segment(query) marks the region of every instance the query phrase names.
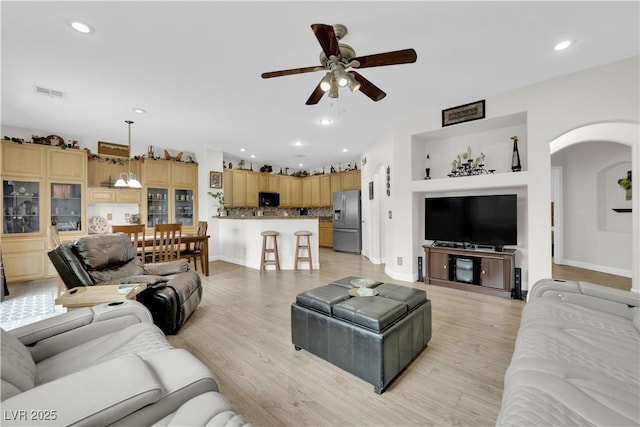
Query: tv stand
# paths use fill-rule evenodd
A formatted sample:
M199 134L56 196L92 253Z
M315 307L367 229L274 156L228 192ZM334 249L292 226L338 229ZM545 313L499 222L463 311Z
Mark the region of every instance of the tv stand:
M429 245L423 245L425 253L425 284L430 284L500 296L506 298L511 298L511 288L514 283L515 269L515 249L505 249L501 248L495 249L484 248L476 249L460 247L443 246L439 244L435 246ZM456 268L459 272L469 266L478 270L475 274L465 274L463 280L456 273Z

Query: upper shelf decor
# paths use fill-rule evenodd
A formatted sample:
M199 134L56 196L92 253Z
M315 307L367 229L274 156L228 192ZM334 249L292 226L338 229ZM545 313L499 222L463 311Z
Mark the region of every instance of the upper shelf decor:
M491 174L495 173L495 169L485 170L485 156L482 152L479 157L472 159L471 154L471 149L469 146L466 152L458 154L456 158L452 160L452 169L450 174L447 175L450 177L475 176L476 175Z
M448 126L461 123L485 118L485 100L483 100L447 109L442 110L442 127Z

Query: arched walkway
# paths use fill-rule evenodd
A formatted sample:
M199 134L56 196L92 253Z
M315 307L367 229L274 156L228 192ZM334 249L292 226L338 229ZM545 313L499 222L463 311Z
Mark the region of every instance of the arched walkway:
M632 176L637 180L640 163L640 125L635 123L608 122L586 125L566 132L550 142L550 153L553 154L558 151L576 144L593 141L606 141L629 145L632 152ZM632 185L632 290L640 293L640 185Z

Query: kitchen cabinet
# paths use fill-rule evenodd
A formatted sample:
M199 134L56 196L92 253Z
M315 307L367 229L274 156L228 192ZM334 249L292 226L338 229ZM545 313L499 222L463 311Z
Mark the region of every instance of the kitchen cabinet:
M291 207L302 207L303 205L302 193L303 189L302 188L302 184L303 180L299 178L292 177L291 186Z
M320 201L319 206L323 207L327 207L332 206L332 202L331 179L331 175L322 175L319 177L320 185Z
M246 206L251 207L258 207L258 197L260 181L259 173L250 171L246 172Z
M310 179L308 178L304 178L300 181L302 181L302 202L301 207L311 207L312 205L312 184Z
M319 220L319 247L333 248L333 222L329 221Z
M274 175L270 173L266 173L262 172L259 176L260 176L260 180L259 191L263 192L267 192L278 193L279 191L279 175Z
M344 190L353 190L361 188L361 175L360 170L353 170L351 171L341 172L341 188L344 192Z
M333 195L333 193L340 191L342 191L341 174L342 173L334 173L329 175L330 177L331 194L331 198L332 200ZM334 201L331 200L331 206L333 202Z
M278 192L280 195L280 207L293 207L292 203L291 194L292 180L296 178L284 175L279 177L279 181Z
M229 207L234 206L233 179L233 171L226 168L223 172L223 190L222 188L224 194L225 206ZM217 191L211 191L214 193Z
M233 170L232 174L233 202L232 206L238 207L242 207L246 206L247 201L246 194L246 172L242 170Z

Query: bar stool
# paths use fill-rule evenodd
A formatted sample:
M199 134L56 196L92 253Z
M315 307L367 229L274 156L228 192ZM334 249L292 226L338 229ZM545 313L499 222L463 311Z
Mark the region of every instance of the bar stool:
M294 264L294 270L298 270L298 262L308 262L310 270L313 270L312 261L311 249L310 242L310 237L312 234L312 232L305 230L300 230L293 233L296 237L296 248ZM305 257L301 256L300 253L301 250L307 250L307 256ZM306 237L306 244L303 245L301 241L301 237Z
M270 230L265 231L261 232L263 238L260 270L264 271L267 264L271 265L275 265L276 271L280 271L279 259L277 241L277 237L279 234L279 232ZM267 241L270 236L273 242L271 250L267 248ZM273 253L275 257L272 259L268 259L268 254Z

